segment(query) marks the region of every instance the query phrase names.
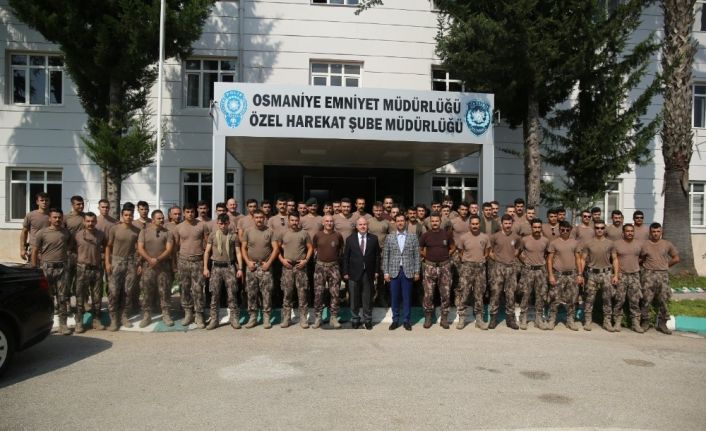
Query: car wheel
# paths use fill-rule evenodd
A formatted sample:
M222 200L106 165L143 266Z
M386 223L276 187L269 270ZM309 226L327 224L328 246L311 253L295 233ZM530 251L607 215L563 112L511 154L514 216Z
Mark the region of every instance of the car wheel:
M2 376L9 365L14 354L15 345L14 334L9 326L4 321L0 320L0 376Z

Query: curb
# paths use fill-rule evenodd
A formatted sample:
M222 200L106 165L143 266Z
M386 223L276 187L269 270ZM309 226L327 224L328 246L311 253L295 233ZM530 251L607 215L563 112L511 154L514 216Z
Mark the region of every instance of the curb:
M153 314L152 323L144 328L138 326L141 319L141 313L131 317L132 328L121 327L119 331L132 332L184 332L197 329L195 323L184 327L176 317L174 321L174 326L168 328L161 320L161 314ZM706 318L686 316L670 316L666 326L671 330L706 334ZM392 323L392 313L390 308L375 307L372 312L372 319L375 324ZM422 307L413 307L411 315L412 324L421 324L424 320L424 313ZM218 316L220 326L228 325L230 311L226 308L220 308ZM350 321L351 314L349 308L342 308L339 313L339 319L342 323ZM282 321L281 309L273 309L271 323L276 326ZM92 316L87 312L84 316L84 326L89 330L92 325ZM457 313L454 306L449 311L449 322L455 322L457 318ZM247 312L241 309L240 322L244 325L247 321ZM434 314L434 324L438 324L441 308L437 307ZM310 309L307 317L310 324L314 321L315 315L314 310ZM326 307L322 315L322 321L328 322L330 315ZM299 323L299 310L293 310L293 323ZM531 307L528 312L528 322L534 321L534 312ZM73 317L68 317L67 322L69 327L75 327L75 321ZM466 321L471 322L475 321L475 316L469 308L471 316L467 316ZM54 316L54 331L58 330L58 316ZM108 325L107 313L103 313L103 325ZM258 322L262 325L262 314L261 311L258 315ZM504 320L504 313L500 313L500 321ZM516 308L516 315L519 320L519 308Z

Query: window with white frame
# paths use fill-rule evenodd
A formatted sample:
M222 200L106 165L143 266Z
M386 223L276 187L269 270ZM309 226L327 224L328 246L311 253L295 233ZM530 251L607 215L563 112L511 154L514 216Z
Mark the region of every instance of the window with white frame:
M339 63L312 61L310 66L311 78L311 85L318 86L332 86L361 87L361 75L362 63Z
M436 91L457 92L461 92L466 90L461 80L454 77L447 71L443 69L436 67L432 69L432 90Z
M184 78L185 86L185 107L208 108L214 97L214 82L235 82L236 78L237 64L237 59L189 59L185 61L185 74Z
M22 220L25 216L27 212L37 209L35 197L37 193L43 192L48 194L50 199L50 207L61 207L62 199L62 171L58 169L26 168L9 168L10 185L9 214L11 220Z
M63 58L57 55L10 53L10 69L11 83L10 100L12 104L37 105L59 105L63 103L63 83L64 67Z
M312 5L313 4L335 5L356 5L360 4L360 0L311 0Z
M706 208L705 204L706 190L706 182L692 182L689 189L690 209L690 214L691 226L706 226Z
M206 170L184 170L181 175L182 191L182 203L196 204L199 200L204 200L210 203L212 198L212 194L213 178L212 171ZM233 197L235 190L235 171L228 171L226 174L226 198Z
M606 184L606 189L604 197L602 201L595 202L594 205L602 209L603 218L608 217L613 210L621 210L622 204L622 181L618 180L613 181L608 181Z
M477 202L478 194L478 176L455 176L434 176L432 180L432 199L435 201L442 201L447 194L456 204L463 201L470 202Z
M706 127L706 84L698 84L693 86L693 104L692 102L693 110L693 127L698 128L702 128Z

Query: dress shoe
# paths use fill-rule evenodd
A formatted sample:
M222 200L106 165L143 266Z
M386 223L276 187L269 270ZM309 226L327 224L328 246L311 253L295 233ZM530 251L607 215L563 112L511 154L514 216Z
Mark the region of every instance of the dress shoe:
M400 326L398 322L392 322L389 327L388 329L390 330L394 330L398 328Z
M412 327L410 323L408 322L407 322L403 324L405 330L410 331L412 330Z
M372 330L373 327L372 322L365 322L365 324L364 325L366 330Z
M356 321L352 322L352 329L359 329L361 327L361 323L359 322L354 322Z

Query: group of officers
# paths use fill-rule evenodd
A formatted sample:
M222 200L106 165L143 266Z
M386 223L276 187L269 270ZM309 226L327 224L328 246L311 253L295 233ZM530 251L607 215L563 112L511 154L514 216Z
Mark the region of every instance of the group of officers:
M604 330L621 331L624 303L628 302L632 329L641 334L650 328L649 311L656 301L658 316L656 329L668 335L669 267L680 261L675 245L663 239L660 223L645 224L642 211L633 212L633 223L624 223L622 212L612 211L610 225L603 220L600 208L583 211L578 225L568 223L565 209L548 209L545 222L520 197L503 209L497 201L479 204L462 202L456 206L448 197L440 202L403 209L388 196L372 205L372 214L367 213L364 198L324 203L321 216L315 198L302 203L283 197L272 202L247 199L245 215L239 213L236 199L217 204L213 220L207 202L171 207L166 215L158 208L150 212L147 202L124 203L117 220L111 217L107 199L98 202L99 214L84 211L84 198L73 195L69 214L52 206L46 193L36 194L36 209L26 215L20 240L20 256L42 269L56 299L60 334L69 335L73 332L67 325L71 295L76 296L76 333L84 332L84 313L91 312L93 329L104 329L101 311L104 277L108 282L108 309L111 331L133 326L128 316L138 299L142 313L141 328L152 323L151 307L158 302L164 324L172 327L171 288L175 278L179 279L183 324L214 330L219 324L218 313L222 289L226 292L230 326L241 328L238 286L243 284L248 313L245 328L256 327L261 309L263 328L270 329L274 287L279 284L282 294L282 328L292 325L292 308L298 307L301 328L308 328L309 295L312 289L315 315L314 328L321 328L323 308L329 306L331 328L341 328L338 317L342 296L350 301L353 328L372 329L372 305L392 303L392 323L388 329L411 329L410 312L414 285L423 296L424 328L431 327L434 317L434 294L438 294L441 307L440 326L449 329L449 310L453 297L458 313L457 329L463 329L471 307L477 329L495 329L503 299L507 326L513 329L528 329L528 307L533 297L535 308L534 327L550 331L556 326L561 306L566 310L565 326L576 332L581 326L576 320L577 303L584 303L583 330L591 331L596 294L601 293ZM488 297L489 321L483 321L484 297ZM520 295L520 322L515 319L516 295ZM206 304L210 306L208 319L203 315Z

